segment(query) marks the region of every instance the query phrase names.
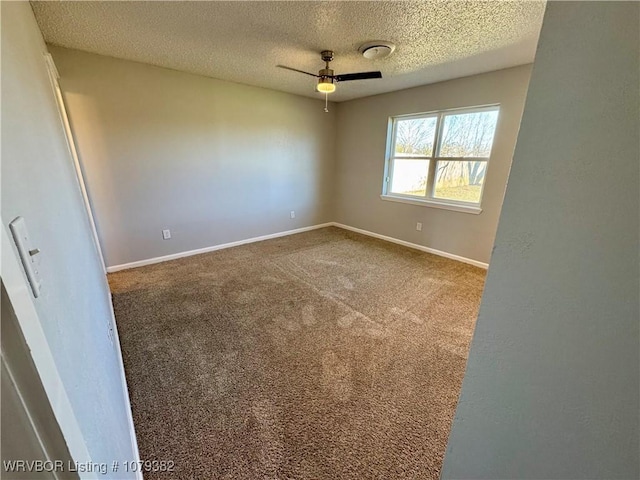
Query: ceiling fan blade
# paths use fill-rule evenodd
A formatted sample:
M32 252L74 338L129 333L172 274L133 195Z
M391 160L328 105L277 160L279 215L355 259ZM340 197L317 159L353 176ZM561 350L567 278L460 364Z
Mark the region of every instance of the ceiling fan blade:
M290 67L282 65L276 65L276 67L280 68L285 69L296 72L301 73L319 78L319 76L315 74L304 71Z
M372 71L370 72L364 72L347 74L335 75L334 79L339 82L344 81L358 80L382 78L382 75L380 71Z

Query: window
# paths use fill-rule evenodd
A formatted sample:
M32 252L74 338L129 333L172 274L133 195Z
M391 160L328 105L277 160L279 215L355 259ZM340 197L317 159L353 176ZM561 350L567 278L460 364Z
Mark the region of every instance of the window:
M415 115L392 117L390 121L390 130L383 199L407 200L411 203L417 201L427 204L459 206L479 207L498 118L499 106L453 110Z

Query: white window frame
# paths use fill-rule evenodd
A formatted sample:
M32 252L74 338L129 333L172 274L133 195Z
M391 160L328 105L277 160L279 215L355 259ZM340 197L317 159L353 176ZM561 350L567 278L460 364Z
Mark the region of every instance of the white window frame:
M498 128L497 123L489 157L440 157L443 124L445 116L455 114L464 114L491 111L497 111L499 123L500 109L500 104L492 104L482 106L458 108L406 115L401 115L389 117L383 185L381 199L391 201L440 208L467 213L479 214L482 210L481 206L485 183L483 182L479 202L468 202L434 197L436 169L438 161L476 161L487 162L485 177L488 173L490 159ZM395 154L395 149L397 122L401 120L430 118L437 117L432 156L420 156L414 155L408 156ZM426 190L425 196L401 194L391 192L394 164L396 159L405 160L425 160L429 161Z

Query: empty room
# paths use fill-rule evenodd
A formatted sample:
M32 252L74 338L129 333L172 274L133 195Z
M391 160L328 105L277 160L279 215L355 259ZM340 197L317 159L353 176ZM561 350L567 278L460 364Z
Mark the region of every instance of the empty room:
M2 2L2 478L293 479L639 478L639 246L640 216L639 100L640 6L637 2L435 1L175 1Z

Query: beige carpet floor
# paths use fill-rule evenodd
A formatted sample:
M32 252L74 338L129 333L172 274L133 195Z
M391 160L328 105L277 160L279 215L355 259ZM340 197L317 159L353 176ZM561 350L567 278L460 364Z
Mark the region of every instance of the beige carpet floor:
M172 474L147 473L144 478L246 479L438 479L465 367L468 350L486 273L478 268L332 227L121 272L109 275L139 445L142 459L176 462Z

